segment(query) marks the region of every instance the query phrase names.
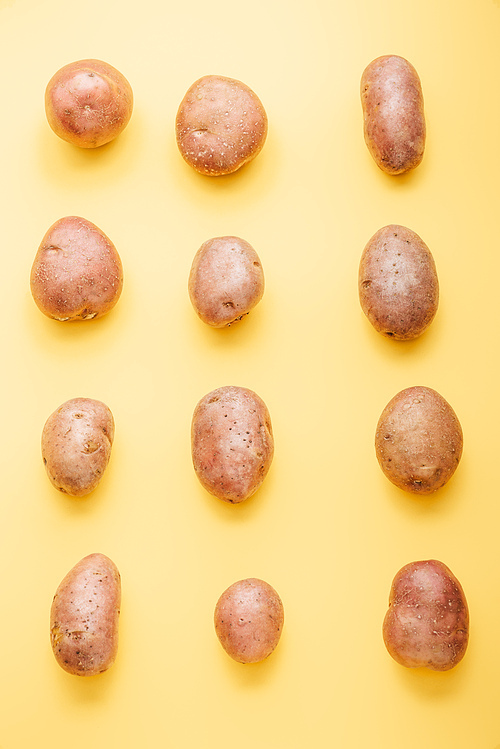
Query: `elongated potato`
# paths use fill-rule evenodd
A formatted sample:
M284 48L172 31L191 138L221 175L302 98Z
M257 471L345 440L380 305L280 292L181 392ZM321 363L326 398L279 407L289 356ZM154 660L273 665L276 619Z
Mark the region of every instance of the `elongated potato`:
M404 58L392 54L378 58L371 62L364 71L361 80L361 97L363 113L365 142L376 164L385 172L392 175L402 174L418 166L422 161L425 147L426 129L422 89L419 77L414 67Z
M100 553L94 553L80 560L67 574L58 587L52 603L50 617L50 640L55 657L60 666L68 673L81 676L92 676L106 671L115 661L118 647L118 630L121 599L121 582L119 572L112 560Z

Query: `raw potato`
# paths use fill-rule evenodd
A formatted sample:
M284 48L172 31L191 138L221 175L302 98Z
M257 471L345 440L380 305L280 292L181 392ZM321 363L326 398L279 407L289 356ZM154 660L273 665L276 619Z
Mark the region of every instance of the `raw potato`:
M210 392L199 401L193 415L191 434L192 460L198 478L206 490L220 499L232 503L239 503L253 495L261 485L269 470L274 455L274 444L270 416L266 405L258 395L249 389L233 386L225 386Z
M358 285L361 307L375 329L383 335L398 340L410 340L418 337L429 327L437 311L439 299L439 284L434 260L428 247L416 233L406 227L398 225L390 225L379 229L366 245L360 261Z
M364 138L371 155L379 167L388 174L395 175L407 172L420 164L424 155L426 132L423 97L420 79L414 67L405 59L398 56L391 55L380 57L371 62L363 73L361 81L361 95L364 123Z
M61 667L70 674L82 676L92 676L106 671L115 661L118 647L118 629L121 599L121 582L119 572L112 560L100 553L94 553L84 558L69 571L58 587L51 606L50 623L50 639L55 658Z
M261 150L266 139L268 126L266 113L260 100L252 90L239 80L215 75L208 75L199 79L189 88L180 105L176 119L176 137L179 150L185 161L199 173L210 176L226 175L234 172L256 157Z
M58 70L48 83L45 94L45 109L48 122L53 131L63 140L83 148L95 148L110 142L122 132L128 123L132 114L133 104L133 93L129 82L117 69L105 62L93 59L87 59L71 63Z
M267 583L257 578L250 578L234 583L224 592L217 603L214 616L215 630L224 650L233 659L244 664L260 662L269 656L277 646L283 629L284 617L283 604L277 592Z
M426 495L431 494L447 483L456 470L462 454L463 444L463 437L461 425L453 409L439 393L429 387L417 386L400 391L387 405L381 415L377 426L375 439L376 455L383 472L391 482L401 489L417 494Z
M189 293L192 304L200 319L209 325L218 328L228 326L246 316L257 304L264 294L264 276L260 259L251 245L244 240L233 236L225 236L207 240L200 248L194 257L189 278Z
M110 409L102 402L87 398L74 398L62 404L46 421L42 434L42 455L48 476L55 488L64 493L77 497L85 496L95 489L100 481L109 462L114 435L114 420Z
M424 667L437 671L446 671L457 665L463 659L468 644L469 628L469 615L467 602L462 587L457 579L446 565L436 560L409 563L398 572L392 584L389 601L389 608L383 623L383 636L388 652L400 664L408 668Z
M43 238L34 260L31 272L31 290L35 303L46 316L61 321L88 320L101 317L113 308L121 295L123 284L123 271L120 257L113 243L97 226L83 218L75 216L68 216L57 221L51 226Z

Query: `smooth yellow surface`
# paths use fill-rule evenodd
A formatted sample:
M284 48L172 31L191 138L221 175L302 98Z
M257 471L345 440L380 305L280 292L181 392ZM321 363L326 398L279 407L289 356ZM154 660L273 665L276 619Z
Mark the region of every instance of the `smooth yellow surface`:
M104 0L0 0L1 325L0 684L0 749L33 748L308 749L496 749L500 744L498 713L500 669L499 333L500 3L496 0L308 0L116 3ZM269 406L275 433L275 460L261 491L242 506L228 506L203 491L190 464L190 419L196 403L207 391L228 383L253 388ZM391 582L404 563L437 557L451 568L464 586L471 612L470 645L463 663L447 674L403 669L388 656L380 634ZM109 235L122 257L126 279L120 304L103 320L71 325L48 320L36 308L29 290L30 267L42 236L55 219L71 214L85 216ZM403 223L421 235L434 254L441 286L440 308L431 329L414 343L400 344L377 335L363 315L357 295L357 271L362 248L375 231L387 223ZM464 457L451 483L432 498L415 498L394 488L380 472L373 445L376 422L387 401L401 389L414 384L433 386L450 402L463 424ZM184 163L175 144L174 122L178 104L193 81L209 72L238 78L256 90L269 115L269 138L259 158L238 173L226 178L201 178ZM88 679L69 676L58 667L49 644L49 609L57 584L78 559L97 550L110 556L121 570L123 589L119 657L109 673ZM373 163L363 140L359 80L371 59L391 52L408 58L420 73L429 135L423 164L408 177L388 178ZM46 82L65 63L88 57L101 58L123 71L134 89L135 107L129 127L115 142L95 151L81 151L56 138L46 123L43 104ZM100 487L85 501L65 497L50 486L40 457L40 434L46 418L60 403L76 395L102 399L114 412L117 432L111 462ZM226 234L241 235L257 249L265 270L266 292L258 308L240 324L222 331L209 329L195 316L186 290L192 257L205 239ZM234 581L252 575L275 586L285 606L285 628L277 651L264 663L245 667L230 660L216 639L212 613L220 593Z

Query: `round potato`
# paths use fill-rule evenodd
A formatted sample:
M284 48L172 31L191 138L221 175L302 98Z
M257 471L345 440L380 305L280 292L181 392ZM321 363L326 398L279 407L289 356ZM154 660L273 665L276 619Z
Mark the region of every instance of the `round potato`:
M404 226L390 225L379 229L366 245L362 254L359 269L358 285L360 302L363 311L375 329L383 335L398 340L410 340L418 337L429 327L437 311L439 299L439 284L433 256L427 246L417 234Z
M260 662L269 656L277 646L281 636L284 620L283 604L278 594L272 586L260 579L250 578L232 584L221 596L216 605L214 617L215 630L221 644L228 655L235 660L244 664Z
M111 559L101 553L94 553L80 560L67 574L58 587L52 603L50 617L50 637L52 649L59 665L70 674L82 676L92 676L106 671L115 661L118 647L118 630L121 599L121 583L119 571Z
M250 88L239 80L215 75L208 75L199 79L189 88L180 105L176 119L176 137L179 150L184 160L198 172L210 176L226 175L234 172L256 157L263 147L267 134L268 125L266 112L260 100Z
M270 416L266 405L258 395L249 389L233 386L225 386L208 393L198 402L193 415L191 433L192 459L195 471L203 487L213 495L229 503L239 503L253 495L261 485L269 470L274 455L274 444Z
M115 429L113 416L109 408L102 402L87 398L74 398L64 403L47 419L42 432L42 458L49 478L54 487L66 494L77 497L85 496L97 487L109 462Z
M84 148L95 148L110 142L122 132L128 123L132 114L133 104L133 93L129 82L117 69L105 62L93 59L85 59L68 64L56 72L47 85L45 96L45 109L48 122L53 131L62 139L74 145Z
M408 668L424 667L437 671L446 671L457 665L463 658L467 649L469 633L469 612L464 592L458 580L446 565L436 560L430 560L410 563L402 568L395 577L391 587L388 610L383 623L383 638L388 652L400 664Z
M386 173L396 175L408 172L418 166L422 161L425 147L426 129L422 89L419 77L414 67L404 58L393 55L378 57L365 68L361 80L361 97L363 114L365 142L376 164Z
M200 248L194 258L190 273L188 286L190 298L194 308L201 320L213 327L219 328L228 326L244 317L257 305L264 293L264 276L260 259L251 245L244 240L233 236L225 236L207 240Z
M412 493L423 495L431 494L446 484L454 473L461 458L463 446L463 437L461 425L453 409L439 393L429 387L415 386L401 391L390 401L381 414L376 430L375 443L377 459L386 477L399 488Z
M30 281L33 298L39 309L48 317L61 321L89 320L103 316L115 306L121 294L123 286L123 271L120 257L113 243L97 226L83 218L75 216L68 216L57 221L49 229L42 240L33 263Z

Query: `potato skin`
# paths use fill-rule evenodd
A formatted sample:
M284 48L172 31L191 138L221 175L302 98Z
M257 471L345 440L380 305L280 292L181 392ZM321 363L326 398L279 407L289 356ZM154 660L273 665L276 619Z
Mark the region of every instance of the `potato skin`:
M439 300L439 284L434 259L428 247L416 233L404 226L392 224L379 229L369 241L365 247L360 260L358 283L360 303L363 311L375 329L383 335L398 340L409 340L417 338L429 327L437 312Z
M55 488L62 492L75 497L85 496L95 489L100 481L109 462L115 429L113 416L109 408L102 402L87 398L75 398L65 402L48 417L42 432L42 456L49 479Z
M263 400L251 390L235 386L225 386L210 392L199 401L193 415L191 433L192 459L195 471L203 487L213 495L229 503L239 503L253 495L261 485L269 470L274 455L274 443L269 412Z
M116 305L123 289L123 270L120 256L110 239L95 225L86 219L76 216L68 216L58 220L50 227L43 238L33 263L30 280L31 291L38 308L47 316L61 322L92 319L104 316Z
M128 80L116 68L105 62L94 59L86 59L69 63L56 72L47 85L45 95L45 109L48 122L53 131L62 139L74 145L84 148L95 148L110 142L122 132L131 118L133 107L133 92Z
M207 75L196 81L187 91L178 109L175 126L177 145L184 160L198 172L208 176L218 176L233 173L257 156L263 148L267 135L268 126L267 115L259 98L247 85L236 79L215 75Z
M467 649L469 633L469 612L464 592L458 580L446 565L436 559L409 563L398 572L391 586L389 605L383 624L383 638L388 652L400 664L409 668L424 667L437 671L446 671L457 665L463 658Z
M264 291L264 275L260 260L256 252L250 244L241 238L232 236L225 236L210 239L203 243L194 258L190 273L188 287L190 298L195 310L202 321L213 327L219 328L229 326L248 314L262 298Z
M421 495L428 495L436 491L447 483L454 473L459 463L463 448L463 434L459 420L449 403L435 390L421 385L402 390L387 404L380 417L376 430L375 441L376 455L383 472L389 480L399 488L409 492Z
M111 559L101 553L93 553L79 561L67 574L57 588L51 607L50 618L50 640L55 657L60 666L70 674L82 676L92 676L106 671L115 661L118 647L118 630L121 601L121 581L119 571Z
M214 616L215 631L223 648L230 657L243 664L260 662L269 656L277 646L281 636L284 622L284 611L282 601L274 588L264 581L256 578L248 578L232 584L221 596L216 605Z
M392 175L405 173L417 167L422 161L425 147L426 129L422 89L419 77L414 67L403 57L392 55L386 55L373 60L364 70L361 80L361 97L363 114L365 142L376 164L385 172Z

